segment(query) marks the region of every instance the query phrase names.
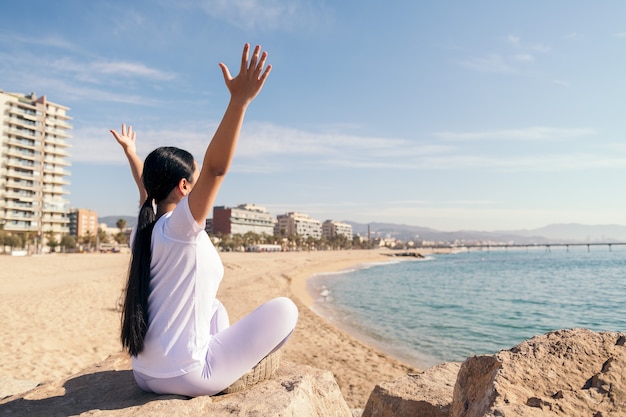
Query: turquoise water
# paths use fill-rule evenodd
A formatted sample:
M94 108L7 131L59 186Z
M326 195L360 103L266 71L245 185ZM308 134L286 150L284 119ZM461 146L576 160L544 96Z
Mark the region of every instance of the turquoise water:
M544 249L483 251L445 255L434 255L424 260L362 266L350 272L317 275L309 280L309 288L316 298L314 309L325 318L385 352L419 368L425 368L444 361L460 361L472 355L493 353L509 348L533 336L557 329L583 327L597 331L626 331L626 246L597 246L588 248L584 246L568 249L557 247L548 252Z

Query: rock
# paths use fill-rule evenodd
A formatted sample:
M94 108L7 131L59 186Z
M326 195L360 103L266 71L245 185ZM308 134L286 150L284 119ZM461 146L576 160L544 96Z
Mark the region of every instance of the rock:
M172 395L156 395L143 392L135 384L127 355L119 354L110 357L101 363L69 378L37 387L25 393L0 400L0 415L23 416L67 416L71 415L116 416L192 417L197 416L261 416L304 417L311 416L350 417L351 413L331 372L283 361L275 378L260 383L245 391L223 396L189 398Z
M476 417L601 416L626 416L626 335L613 332L594 332L584 329L569 329L551 332L523 342L509 350L504 350L495 355L476 356L469 358L462 364L455 387L450 417Z
M452 400L455 383L461 364L454 362L444 363L419 374L410 374L391 382L384 382L377 385L372 392L363 411L362 417L402 417L406 416L433 417L448 417Z
M0 400L8 397L14 395L27 391L37 386L39 384L34 381L14 379L12 378L0 377Z

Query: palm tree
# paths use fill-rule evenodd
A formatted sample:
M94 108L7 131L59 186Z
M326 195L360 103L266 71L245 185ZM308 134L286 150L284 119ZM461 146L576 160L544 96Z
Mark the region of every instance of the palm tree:
M121 218L119 219L118 219L116 223L116 227L120 229L120 232L124 232L124 229L125 231L127 225L127 221L125 219Z

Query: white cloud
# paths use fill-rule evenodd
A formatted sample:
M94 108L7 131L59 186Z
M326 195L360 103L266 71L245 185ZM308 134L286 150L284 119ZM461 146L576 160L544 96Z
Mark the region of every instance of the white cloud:
M570 40L580 40L585 38L585 35L576 32L572 32L564 36L565 39Z
M30 37L14 34L4 34L0 33L0 43L5 43L13 46L17 44L36 45L48 48L56 48L70 50L74 50L76 49L75 45L56 35L50 35L38 37Z
M517 54L513 56L513 59L517 61L524 62L533 62L535 59L533 55L526 53L522 53L524 54Z
M152 68L148 67L141 63L118 61L98 61L96 62L89 63L88 67L93 70L98 71L104 74L108 74L128 76L134 76L156 80L170 80L176 77L176 75L171 73L165 72Z
M466 132L436 132L433 136L446 140L460 141L479 140L560 140L568 138L593 135L596 130L589 128L555 128L538 126L519 129Z
M476 71L490 73L499 73L520 75L524 75L524 68L519 65L522 63L534 63L536 60L535 53L547 53L552 49L543 43L529 44L523 42L520 36L514 35L508 35L506 38L507 43L512 47L515 52L511 53L508 51L500 53L492 53L482 57L476 56L460 61L461 65Z
M285 0L203 0L201 6L205 13L213 18L223 20L241 29L249 30L253 29L274 30L301 30L315 27L326 22L328 18L328 11L319 4L306 0L289 1Z
M514 46L519 47L521 43L521 38L518 36L512 35L508 35L507 40Z
M527 46L527 49L533 51L544 53L550 52L552 48L550 46L540 43L536 44L535 44Z
M508 42L514 47L518 49L528 50L545 53L550 51L552 48L542 43L530 44L523 43L521 37L514 35L508 35L507 38Z
M151 68L141 63L124 61L113 61L98 59L92 61L84 62L68 57L64 57L51 62L45 67L48 69L52 68L62 73L74 73L76 77L82 80L88 80L98 84L101 80L97 75L134 77L152 80L171 80L177 77L175 74L170 73Z
M555 84L559 85L563 87L571 87L571 83L567 81L558 79L554 79L552 82Z
M591 169L618 169L626 165L626 153L614 152L609 155L600 149L594 154L574 149L565 149L556 153L531 153L526 155L487 153L489 151L432 144L418 144L406 139L364 137L302 131L269 124L249 123L242 133L233 164L233 171L251 173L291 172L295 170L341 170L345 169L403 171L420 171L425 170L444 171L483 170L499 172L542 172L575 171ZM202 125L187 126L183 128L169 127L138 132L138 152L142 158L157 146L172 145L188 150L200 161L216 127L215 122ZM73 137L73 161L113 164L127 163L118 146L108 131L110 126L75 130ZM434 136L456 141L501 139L518 140L558 140L575 136L589 136L595 131L589 129L528 128L530 129L461 133L442 132Z
M460 62L461 65L480 72L497 73L515 73L518 71L506 61L507 60L500 55L496 54L491 54L485 57L472 57L466 60Z

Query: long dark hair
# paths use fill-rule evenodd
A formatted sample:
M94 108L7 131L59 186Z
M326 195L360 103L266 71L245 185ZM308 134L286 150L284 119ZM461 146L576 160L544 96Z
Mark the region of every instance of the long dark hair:
M128 279L122 312L121 340L123 346L131 355L136 356L143 350L144 340L148 327L148 298L150 290L151 239L156 217L153 204L157 204L167 198L172 190L177 186L180 180L184 178L191 182L195 168L193 156L188 152L175 147L160 147L151 152L145 160L142 176L142 180L148 196L140 210L134 239Z

